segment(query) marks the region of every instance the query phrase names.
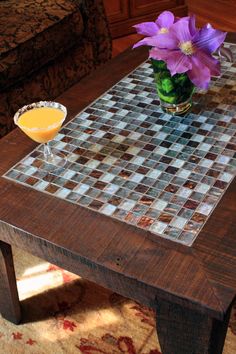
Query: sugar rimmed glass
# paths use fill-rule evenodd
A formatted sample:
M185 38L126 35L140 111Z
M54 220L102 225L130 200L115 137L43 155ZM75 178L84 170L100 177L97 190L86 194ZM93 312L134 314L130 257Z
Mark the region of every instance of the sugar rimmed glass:
M49 142L55 138L61 127L67 115L67 111L66 107L61 104L57 102L47 101L41 101L26 105L21 108L15 113L14 118L14 123L28 136L33 140L39 143L43 143L43 161L50 164L50 170L56 170L59 168L64 166L66 162L65 156L63 156L60 152L60 156L56 151L52 150ZM55 119L55 121L52 124L52 113ZM35 113L36 108L38 116L36 118ZM22 117L24 114L24 120L22 123ZM27 116L27 120L25 120L26 114L28 112Z

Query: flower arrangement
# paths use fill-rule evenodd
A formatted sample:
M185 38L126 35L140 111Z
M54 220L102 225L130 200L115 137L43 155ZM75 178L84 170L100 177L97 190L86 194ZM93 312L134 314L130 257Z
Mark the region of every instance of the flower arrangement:
M220 76L220 64L218 60L213 57L213 53L219 49L226 37L226 33L215 29L209 24L198 30L195 24L195 16L179 18L175 18L172 12L168 11L163 11L159 16L155 22L145 22L134 26L139 34L145 35L146 37L134 45L134 48L143 45L151 46L149 57L157 60L161 60L165 62L172 76L178 73L186 73L195 86L204 89L208 88L211 76Z

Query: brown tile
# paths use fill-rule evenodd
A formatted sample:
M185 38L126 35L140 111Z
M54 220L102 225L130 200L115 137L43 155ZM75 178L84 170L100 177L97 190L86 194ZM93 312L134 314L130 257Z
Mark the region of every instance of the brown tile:
M98 153L94 155L94 159L100 161L101 161L107 156L100 153Z
M103 190L106 186L107 184L106 183L101 181L98 181L94 184L94 188L96 188L100 190Z
M33 186L34 185L39 181L37 178L33 177L29 177L25 182L26 183L29 185Z
M192 155L192 157L191 155L188 161L189 161L189 162L197 164L200 160L200 158L196 156Z
M143 216L139 219L138 226L145 228L146 228L153 224L154 220L151 218L147 216Z
M166 156L162 156L160 160L160 162L162 162L166 164L170 164L172 160L172 158Z
M196 132L199 134L205 136L209 133L208 132L207 130L200 129Z
M135 214L131 212L128 212L128 213L125 218L125 222L126 221L130 223L136 224L138 222L139 218L140 217Z
M230 149L231 150L236 151L236 144L235 144L230 143L226 145L226 149Z
M49 173L48 175L47 173L47 175L43 177L43 180L48 182L52 182L57 178L55 176Z
M133 173L127 170L122 170L121 172L120 170L119 176L125 179L128 179L131 175Z
M152 125L151 124L147 122L143 122L140 126L144 128L148 128ZM142 106L143 102L142 104L141 102L141 105L138 106ZM145 104L143 106L144 107L147 105Z
M73 153L78 155L82 155L86 150L81 148L76 148L73 152Z
M223 121L220 121L216 122L216 125L222 127L226 127L227 125L227 123Z
M94 178L99 179L103 174L104 173L98 170L93 170L89 175Z
M110 133L106 133L104 136L105 139L112 140L114 138L114 134Z
M35 159L32 164L32 166L37 167L35 168L40 168L42 166L43 162L42 160Z
M31 154L31 157L36 158L41 155L41 152L37 151L33 151Z
M89 207L93 208L91 209L99 210L103 204L103 202L97 200L93 200L90 204Z
M123 200L121 197L113 196L108 202L113 205L116 206L118 206Z
M153 202L154 200L155 199L148 196L144 195L140 200L140 204L141 203L145 205L151 205Z
M82 156L81 156L75 161L78 163L83 165L87 163L89 160L89 159Z
M126 161L130 161L133 157L133 155L126 153L122 155L121 158Z
M61 140L62 142L69 143L73 140L73 138L68 136L64 136Z
M191 219L192 220L195 222L200 223L204 223L206 220L207 218L208 217L200 213L196 212L197 213L194 213Z
M187 180L184 184L183 186L190 189L194 189L196 187L197 183L190 180Z
M172 193L176 193L178 191L179 187L175 185L169 184L165 189L165 191Z
M144 150L152 151L157 147L155 145L151 144L147 144L144 146Z
M129 146L122 144L121 144L116 148L119 150L125 152L129 147Z
M137 171L135 172L146 175L149 171L149 168L148 168L141 166L137 169Z
M172 174L176 174L178 170L178 168L172 166L168 166L165 171L168 173Z
M195 210L199 204L198 202L190 200L188 200L184 205L184 207L188 209Z
M51 184L49 184L45 190L46 191L49 193L53 194L61 187Z
M227 186L227 182L221 181L222 180L217 180L214 185L214 187L216 187L220 189L225 189Z
M191 221L187 223L184 227L184 231L188 231L194 233L192 234L196 234L199 231L200 227L200 225L198 224L192 223Z
M84 154L83 156L89 158L90 159L94 159L94 157L96 154L94 152L87 150Z
M205 157L207 159L214 161L217 157L217 155L213 153L207 153Z
M156 131L151 130L147 130L145 133L145 135L152 136L154 136L156 133Z
M149 187L144 185L138 185L135 189L135 191L140 193L143 194L149 189Z
M83 132L90 135L94 133L96 131L94 129L88 128Z
M170 223L174 216L167 213L161 213L159 217L158 216L158 220L163 222L166 223Z
M216 170L211 169L205 174L208 176L216 178L219 176L220 172Z
M72 181L68 180L64 185L63 187L64 187L71 190L75 188L77 185L78 184Z
M126 130L122 130L122 132L121 130L119 134L123 136L127 136L131 133L130 132Z

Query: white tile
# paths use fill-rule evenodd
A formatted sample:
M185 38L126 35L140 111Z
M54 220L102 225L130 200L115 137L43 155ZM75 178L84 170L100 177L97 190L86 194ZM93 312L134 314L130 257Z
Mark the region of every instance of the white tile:
M119 208L129 211L130 210L135 206L136 202L131 200L126 200L122 202L119 206Z
M163 234L163 233L167 226L168 225L162 222L156 222L152 224L150 228L150 230L156 233Z
M110 204L105 204L100 210L103 214L108 215L112 215L113 213L116 209L116 207L114 205Z
M183 229L187 221L185 218L179 217L174 218L171 222L171 225L177 228L182 229Z
M164 209L167 205L168 203L166 201L162 200L158 199L160 200L158 200L152 204L152 208L159 210L164 210Z

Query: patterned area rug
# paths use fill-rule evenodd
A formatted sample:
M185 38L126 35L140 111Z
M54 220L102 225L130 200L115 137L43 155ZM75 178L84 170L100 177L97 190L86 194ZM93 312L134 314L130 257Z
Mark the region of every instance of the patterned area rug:
M23 306L23 324L17 326L10 323L0 317L0 353L23 354L47 354L51 353L60 354L64 353L69 354L79 353L90 354L161 354L156 335L154 312L130 300L120 296L53 265L14 248L15 266L17 275L19 295ZM236 307L233 309L223 354L236 354Z

